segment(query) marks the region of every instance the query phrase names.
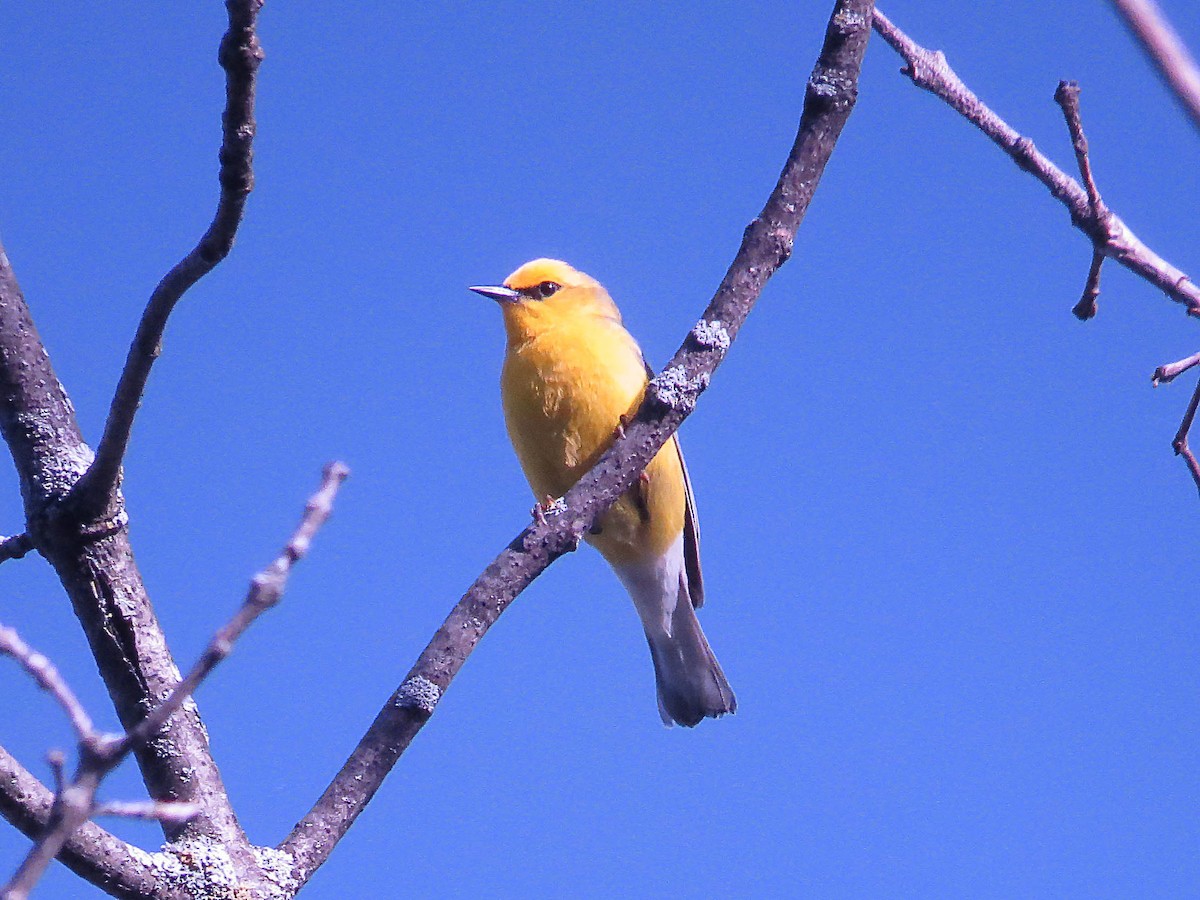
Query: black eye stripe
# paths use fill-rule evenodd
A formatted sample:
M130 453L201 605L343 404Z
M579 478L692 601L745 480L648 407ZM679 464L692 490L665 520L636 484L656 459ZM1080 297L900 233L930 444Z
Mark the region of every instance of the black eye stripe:
M519 291L524 295L535 300L545 300L561 289L561 285L552 281L545 281Z

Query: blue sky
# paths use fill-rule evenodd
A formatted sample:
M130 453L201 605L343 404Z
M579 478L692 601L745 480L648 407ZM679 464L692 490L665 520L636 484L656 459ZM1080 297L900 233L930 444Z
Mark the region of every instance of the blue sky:
M683 434L703 525L707 594L702 622L739 697L739 714L689 731L659 725L646 647L630 602L590 549L557 563L519 599L472 657L431 721L305 896L640 896L1182 896L1200 880L1195 552L1196 490L1169 445L1193 381L1151 390L1152 368L1195 352L1200 333L1174 304L1113 264L1105 268L1099 318L1083 325L1072 317L1091 253L1060 205L956 115L898 75L899 58L873 38L856 108L787 265L772 282ZM325 460L343 458L354 473L283 605L259 623L198 696L224 776L251 839L273 845L308 808L463 589L526 521L531 500L504 433L497 384L503 342L498 313L465 286L496 281L532 256L561 256L607 284L652 363L667 359L704 306L783 164L830 3L638 7L603 4L365 4L348 12L272 1L263 12L256 188L233 256L177 309L136 428L125 476L135 550L178 660L187 665L286 537ZM0 233L86 434L95 441L139 311L160 275L192 244L211 216L223 85L214 58L225 11L210 4L66 4L51 21L35 4L13 5L0 40L0 86L6 107ZM1066 169L1074 166L1053 91L1060 78L1076 78L1103 197L1162 256L1195 272L1200 143L1105 3L979 3L954 11L898 0L883 9L918 42L943 49L969 86ZM103 722L116 724L67 603L42 560L0 566L0 618L54 657ZM70 742L60 714L10 667L0 670L0 741L40 773L45 749ZM0 478L0 534L21 528L16 479ZM45 897L97 896L60 868L44 884ZM1163 3L1196 49L1200 20L1186 2ZM16 865L26 841L0 828L0 871ZM106 795L140 797L136 774L121 770ZM156 847L152 826L114 823L122 836Z

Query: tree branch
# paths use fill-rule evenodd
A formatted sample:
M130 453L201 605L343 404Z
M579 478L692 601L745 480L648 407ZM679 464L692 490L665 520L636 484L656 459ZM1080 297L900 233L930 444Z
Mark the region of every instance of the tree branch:
M1176 454L1182 456L1197 487L1200 491L1200 464L1190 447L1188 438L1200 401L1200 382L1199 380L1181 422L1180 426L1172 442L1172 446Z
M1178 35L1153 0L1111 0L1124 19L1194 124L1200 130L1200 68Z
M901 71L917 85L939 97L987 135L1024 170L1030 172L1050 190L1051 194L1068 208L1073 224L1087 235L1093 246L1093 255L1082 297L1072 310L1080 320L1095 315L1102 261L1107 256L1165 292L1168 297L1184 305L1188 315L1200 315L1200 289L1181 271L1154 253L1103 203L1093 177L1078 105L1078 84L1061 81L1054 97L1064 112L1085 189L1034 148L1032 140L1021 136L978 99L955 74L940 51L932 52L916 44L881 12L875 9L873 28L908 64ZM1200 399L1199 385L1172 444L1177 455L1182 455L1199 489L1200 467L1186 440ZM1166 383L1194 363L1159 368L1153 377L1154 384ZM1124 13L1126 6L1154 12L1150 0L1114 0Z
M118 519L110 530L85 526L61 513L61 501L91 460L91 452L82 439L71 404L55 374L3 249L0 245L0 427L20 477L28 540L52 564L70 599L122 722L129 728L175 686L180 677L146 595L123 522ZM207 740L194 709L170 722L160 739L136 752L151 797L202 802L205 812L188 826L234 847L244 841L208 748Z
M1094 247L1163 291L1171 299L1184 305L1189 315L1200 315L1200 290L1185 273L1164 260L1142 242L1118 216L1105 208L1106 215L1099 215L1092 206L1087 192L1074 180L1038 151L1030 139L1021 135L986 106L958 77L940 51L930 51L918 45L877 9L874 15L873 28L908 64L902 71L918 86L934 94L982 131L1022 169L1032 174L1069 210L1073 224L1088 236ZM1093 262L1093 270L1098 273L1098 266Z
M693 408L769 278L791 253L794 237L857 96L857 81L869 31L873 0L837 0L820 56L809 80L798 134L779 180L760 215L747 227L739 250L708 308L663 372L651 381L639 411L595 466L565 496L563 509L526 528L487 568L462 597L320 799L278 848L292 856L296 881L302 885L327 858L425 722L474 647L513 599L556 558L575 548L584 533L634 481Z
M86 822L66 840L57 858L77 875L115 897L137 900L154 897L158 900L189 900L184 894L164 884L156 873L146 866L143 853L91 822ZM31 840L38 840L48 825L55 795L0 746L0 814Z
M93 453L82 439L72 406L54 372L4 250L0 246L0 427L20 477L29 543L51 563L68 594L123 725L130 728L174 688L180 677L151 607L128 541L127 522L119 490L103 488L74 495L91 497L83 506L64 503L93 462ZM150 796L201 803L203 811L185 831L223 843L236 860L254 866L253 856L231 808L196 709L190 705L170 721L159 738L135 751ZM244 22L252 22L260 0L228 0L231 26L223 45L225 58L246 44ZM230 191L239 177L232 159L222 169ZM234 108L224 122L236 132L241 116ZM251 130L234 139L232 147L250 139ZM233 207L227 203L219 220L227 221ZM123 450L106 455L119 463ZM179 829L167 827L171 837L181 837Z
M125 734L114 750L124 755L133 747L151 740L215 667L228 656L234 643L261 614L278 603L285 589L293 565L306 555L313 537L332 513L332 504L339 488L350 472L341 462L333 462L324 467L321 487L308 501L301 521L279 557L254 577L243 604L231 620L216 633L200 659L167 699Z
M32 650L20 637L15 630L0 623L0 654L7 655L19 663L42 690L50 694L66 713L78 741L84 741L95 733L91 719L76 696L49 660L43 655Z
M108 533L84 529L55 515L60 500L92 457L80 435L73 411L46 355L6 256L0 246L0 425L20 477L30 541L52 563L70 598L123 723L138 722L159 697L164 696L179 677L149 603L122 525ZM176 717L156 742L138 750L138 759L150 796L203 802L204 811L186 830L224 842L237 857L242 836L209 753L207 739L193 708L185 716ZM14 798L34 796L16 784L0 784L0 811L26 833L37 824L37 810L19 810ZM134 877L130 872L106 874L101 856L70 856L70 841L63 860L95 884L122 883ZM114 866L123 865L121 855L113 855Z
M226 74L226 106L222 117L223 139L220 151L220 195L214 219L196 246L165 275L153 292L140 321L118 384L94 462L74 487L67 501L86 518L98 515L115 496L133 424L171 312L184 293L219 264L230 253L253 183L252 144L255 133L254 107L256 72L264 56L255 31L263 0L225 0L230 25L220 45L219 61Z
M33 544L27 533L23 533L0 540L0 563L9 559L20 559L33 549Z
M25 643L13 629L0 625L0 653L15 659L41 688L51 694L67 713L76 733L80 765L70 782L64 777L62 753L55 751L48 756L57 788L33 846L10 881L0 889L0 900L24 900L52 861L64 848L68 840L96 811L95 793L105 775L121 761L129 750L117 756L111 753L112 739L95 729L90 718L75 695L50 661ZM169 817L181 824L199 812L195 805L162 803L155 806L165 813L159 820ZM24 810L24 816L32 815L32 810Z
M48 659L27 646L13 630L0 625L0 653L14 657L41 688L51 693L66 710L77 733L79 752L78 768L70 781L63 782L60 757L52 764L59 787L34 845L9 884L0 890L0 900L23 900L72 835L94 815L119 815L153 819L180 827L200 811L196 804L153 801L146 803L96 803L96 792L102 780L136 748L150 741L215 667L230 654L233 644L262 613L279 602L294 564L305 556L315 534L329 517L336 492L349 473L344 464L334 463L325 466L321 487L308 501L302 519L280 556L253 579L246 599L230 621L217 632L204 654L173 692L138 724L119 737L98 732L77 699Z
M1156 387L1170 382L1179 375L1200 363L1200 352L1177 362L1157 367L1152 376L1152 384Z
M172 822L180 825L184 824L197 813L197 809L193 804L156 801L111 801L95 804L91 814L96 817L102 816L149 820L161 822Z
M1075 82L1061 81L1053 97L1062 110L1070 134L1078 166L1087 194L1090 215L1098 222L1103 223L1103 231L1106 235L1110 232L1112 215L1103 202L1095 182L1090 161L1088 144L1083 128L1079 104L1079 85ZM1104 244L1093 239L1093 254L1084 290L1073 311L1077 318L1084 320L1094 317L1097 311L1101 270L1104 258Z

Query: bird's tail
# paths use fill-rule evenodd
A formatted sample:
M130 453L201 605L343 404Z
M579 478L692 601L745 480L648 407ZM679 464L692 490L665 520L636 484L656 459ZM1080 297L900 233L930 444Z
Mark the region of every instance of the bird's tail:
M665 725L680 724L691 728L707 717L715 718L736 711L736 698L701 628L689 595L680 546L676 553L674 548L652 566L615 566L618 575L633 598L644 627L654 666L660 715Z
M705 716L714 718L736 711L736 698L704 634L686 593L682 593L671 616L672 630L669 634L646 632L655 671L659 710L664 723L669 726L674 722L689 727L696 726Z

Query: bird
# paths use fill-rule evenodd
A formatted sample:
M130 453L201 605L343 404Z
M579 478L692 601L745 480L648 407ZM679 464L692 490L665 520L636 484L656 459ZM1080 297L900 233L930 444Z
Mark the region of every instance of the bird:
M600 282L560 260L539 258L520 266L500 285L474 286L469 289L498 302L508 340L500 380L505 423L521 467L539 504L563 496L597 461L641 403L651 372L634 338L624 329L618 308ZM707 717L716 718L736 710L736 698L699 624L695 611L705 600L699 553L699 529L692 489L677 436L672 436L634 483L583 538L603 555L633 600L649 645L655 674L659 712L664 725L694 726Z

